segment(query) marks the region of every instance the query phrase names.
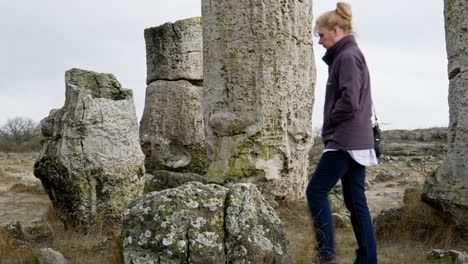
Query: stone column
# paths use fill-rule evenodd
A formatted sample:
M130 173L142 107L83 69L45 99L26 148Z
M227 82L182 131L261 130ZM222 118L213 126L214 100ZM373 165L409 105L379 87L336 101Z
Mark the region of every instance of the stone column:
M204 145L204 137L202 99L203 93L202 82L203 78L202 63L202 34L201 17L196 17L162 25L157 27L146 29L144 34L146 43L147 61L147 82L148 86L146 92L145 107L140 126L140 135L143 152L146 156L145 164L147 172L151 173L157 170L165 170L183 172L192 172L203 174L206 169L206 153Z
M311 0L298 1L254 0L202 0L203 32L204 109L205 133L210 164L206 176L206 180L219 183L232 182L254 182L267 197L281 199L303 199L307 179L308 151L312 143L312 125L311 120L314 97L315 67L312 47L302 42L306 40L311 40L312 6Z
M449 218L466 234L468 234L468 103L468 37L467 33L468 23L468 3L464 0L444 0L444 7L446 38L446 44L448 59L449 97L450 119L448 134L448 150L447 155L442 164L434 174L427 178L424 188L423 200L437 209Z

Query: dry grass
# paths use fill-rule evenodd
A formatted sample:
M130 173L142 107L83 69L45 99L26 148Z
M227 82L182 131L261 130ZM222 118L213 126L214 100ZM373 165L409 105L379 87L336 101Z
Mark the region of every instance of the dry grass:
M425 253L435 248L454 249L462 251L468 251L468 244L455 236L455 230L452 226L448 225L439 217L434 217L432 209L418 200L418 194L414 193L406 198L409 209L407 209L404 219L400 219L387 233L378 240L378 253L379 263L384 264L394 264L435 263L425 257ZM305 201L303 202L293 202L283 203L276 207L276 211L281 219L289 241L289 253L293 259L293 263L300 264L311 264L315 253L315 244L311 217ZM346 264L353 263L355 256L355 252L357 245L352 228L335 229L335 235L337 251L337 261L341 264ZM414 234L419 232L422 232L419 238Z
M101 226L96 226L90 229L89 232L85 233L69 229L67 230L54 212L52 205L50 205L46 217L47 224L45 236L40 236L35 240L24 242L15 239L9 235L7 230L0 228L0 264L19 263L36 263L35 258L35 254L40 248L49 247L61 253L74 263L87 264L93 264L97 263L102 264L117 264L124 263L122 253L121 242L118 236L119 230Z
M32 247L28 244L17 240L9 234L6 228L0 228L0 264L27 264L31 263L32 264L37 263L34 256Z
M462 251L468 251L468 241L458 235L454 225L438 215L436 211L431 207L424 203L420 199L422 191L414 189L405 193L404 206L401 210L400 214L390 222L386 223L386 228L378 232L378 239L387 243L402 241L412 241L419 242L430 248L437 248L456 249Z
M313 259L315 252L315 244L311 217L306 202L283 202L275 209L283 224L289 243L289 252L293 260L293 263L310 263L311 259Z

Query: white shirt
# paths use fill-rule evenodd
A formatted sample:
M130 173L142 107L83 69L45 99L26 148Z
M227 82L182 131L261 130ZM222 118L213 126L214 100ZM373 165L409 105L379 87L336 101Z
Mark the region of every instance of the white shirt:
M347 151L353 159L354 160L358 163L364 166L373 166L378 164L378 162L375 151L374 149L367 149L363 150L347 150ZM338 151L338 149L324 149L323 153L327 152L328 151Z

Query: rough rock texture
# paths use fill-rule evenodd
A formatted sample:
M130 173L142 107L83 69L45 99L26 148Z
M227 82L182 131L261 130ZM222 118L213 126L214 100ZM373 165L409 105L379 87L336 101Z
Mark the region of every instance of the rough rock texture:
M40 264L65 264L72 263L64 257L61 253L54 250L50 248L42 248L37 255L37 263Z
M112 74L103 74L77 69L73 69L66 72L66 98L64 106L60 109L55 109L51 111L49 116L41 121L42 130L45 140L41 151L34 166L34 175L40 179L54 206L56 213L67 224L78 224L83 227L98 220L119 220L121 213L126 207L130 201L141 194L143 189L142 177L144 173L144 156L139 145L138 126L131 90L123 89L120 84Z
M248 184L235 184L229 189L219 185L211 184L207 185L197 182L190 182L177 188L169 189L158 192L152 192L134 201L124 213L124 219L122 233L125 263L143 263L290 263L287 247L287 242L279 220L274 211L265 201L254 185Z
M203 48L202 47L202 21L201 17L196 17L178 21L174 23L166 23L161 26L145 29L144 34L146 42L147 70L147 85L157 80L180 80L180 79L197 81L201 82L203 78L202 57Z
M307 175L307 154L312 142L312 130L311 117L314 98L315 68L312 47L302 41L311 39L312 1L241 0L237 1L203 0L202 5L203 27L204 115L207 146L210 163L206 178L213 182L254 182L268 198L303 199Z
M439 261L436 263L447 264L467 264L468 262L468 254L454 250L447 250L449 251L438 249L434 249L426 253L426 255L429 259Z
M147 193L155 191L160 191L171 188L175 188L184 184L194 181L204 183L204 179L203 176L193 173L182 173L167 171L160 170L153 173L155 175L145 174L145 185L144 192Z
M448 133L448 150L446 158L438 170L426 180L424 188L423 200L440 211L455 223L464 234L468 235L468 104L468 2L464 0L444 0L444 10L448 61L450 122Z
M253 184L233 184L227 197L225 223L226 241L225 239L228 259L228 263L292 263L288 253L286 236L283 229L281 221L273 209L268 205L259 191Z
M204 141L205 137L203 115L203 102L202 37L201 17L196 17L162 25L158 27L150 28L145 30L145 36L147 52L147 68L148 74L145 107L141 122L140 132L141 144L146 157L145 163L147 171L151 173L157 170L165 170L183 172L192 172L202 174L206 173L206 150Z
M441 127L436 128L407 130L392 130L382 131L382 154L389 156L418 156L424 154L430 155L438 157L444 155L447 151L447 128Z
M140 133L142 148L146 156L146 170L151 173L156 170L166 170L184 172L191 172L203 174L206 170L206 153L204 144L203 112L202 107L203 87L190 84L187 80L173 81L168 81L160 80L150 84L147 88L146 93L145 107L141 122Z

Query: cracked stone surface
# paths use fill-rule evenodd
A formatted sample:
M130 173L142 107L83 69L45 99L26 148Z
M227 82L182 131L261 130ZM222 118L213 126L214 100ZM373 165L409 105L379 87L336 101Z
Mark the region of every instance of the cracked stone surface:
M314 99L315 69L312 47L303 43L311 39L312 1L278 1L242 0L236 1L202 0L203 34L204 117L209 163L209 167L206 175L207 181L219 183L234 182L251 182L256 184L267 198L291 199L292 200L303 199L307 178L308 152L313 142L311 117Z
M140 135L142 148L146 158L145 162L146 170L150 173L159 170L182 172L191 172L201 174L206 173L206 155L203 113L203 93L202 48L201 17L196 17L178 21L174 23L166 23L160 26L146 29L145 35L147 58L147 69L148 73L144 112L140 124Z
M56 212L65 223L85 227L99 219L104 219L112 221L120 221L121 213L131 200L140 195L143 191L144 157L139 144L138 127L134 103L131 90L122 88L120 84L112 74L105 74L77 69L71 69L65 73L66 89L66 99L63 108L51 110L50 115L41 121L42 132L45 138L42 149L34 164L34 175L40 179L54 206Z
M160 26L145 29L144 34L146 45L147 69L147 85L157 80L192 80L199 83L203 79L202 58L202 21L201 16L187 19L177 21L174 23L166 23Z
M453 222L462 232L468 236L468 104L468 43L467 39L468 23L468 2L463 0L444 0L444 7L445 25L448 62L449 92L449 97L450 119L448 131L448 148L447 155L442 164L434 174L427 178L424 188L423 200L441 212Z
M178 187L157 192L151 192L133 202L124 213L122 233L125 263L139 264L144 263L292 263L288 253L288 245L281 222L275 212L266 202L256 187L252 184L235 184L229 188L214 184L204 184L197 182L191 182Z

